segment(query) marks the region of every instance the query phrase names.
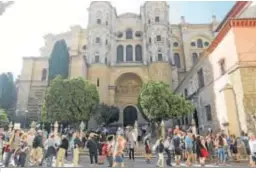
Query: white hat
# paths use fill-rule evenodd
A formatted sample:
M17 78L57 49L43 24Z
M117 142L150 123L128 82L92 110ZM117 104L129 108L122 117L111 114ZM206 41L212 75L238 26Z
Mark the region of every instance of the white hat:
M14 126L14 130L20 130L21 128L21 124L19 123L15 123Z

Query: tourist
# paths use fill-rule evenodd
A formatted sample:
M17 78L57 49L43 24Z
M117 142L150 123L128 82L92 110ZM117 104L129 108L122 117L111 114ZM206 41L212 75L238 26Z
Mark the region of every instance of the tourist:
M224 140L222 136L223 135L218 135L217 139L216 137L216 141L215 143L218 150L218 160L217 164L224 164L225 162L225 153L224 146L225 142L224 144Z
M69 147L69 143L65 135L62 136L61 145L60 143L59 147L56 160L56 167L59 167L59 163L61 167L65 167L64 166L65 155Z
M188 133L186 137L185 138L185 147L187 155L187 159L186 164L189 166L193 165L192 164L193 148L193 142L192 133Z
M164 149L163 139L160 139L160 141L158 147L158 156L157 167L164 167L164 151L165 147Z
M28 151L27 139L27 134L23 134L21 138L20 147L17 149L16 150L14 154L16 154L15 156L16 162L15 160L17 167L25 167L26 159L26 157L28 153L27 151Z
M89 153L90 161L91 166L98 164L98 146L94 136L94 133L90 133L87 144L87 148L89 149Z
M4 141L4 134L0 132L0 166L2 164L3 160L3 155Z
M112 167L113 165L113 151L115 143L114 137L116 136L113 135L111 135L107 137L107 146L108 144L107 151L107 158L109 165L108 167Z
M126 140L120 135L117 135L116 142L113 155L114 158L113 167L117 167L115 166L120 165L120 167L124 167L124 161L123 152L125 148L126 144Z
M54 134L52 132L50 135L49 133L49 138L45 141L44 146L44 147L46 151L45 157L46 161L46 166L48 167L52 167L53 159L56 155L57 144L56 143L54 138Z
M173 149L173 145L171 140L172 140L168 135L164 143L164 145L165 151L167 155L167 159L166 162L167 166L172 166L171 163L171 152Z
M12 154L14 153L17 148L19 148L21 139L20 138L20 130L18 129L14 130L13 129L13 133L12 131L11 136L8 143L5 146L5 147L4 151L6 155L5 154L4 166L7 167L8 167L11 159Z
M82 145L82 143L80 139L78 138L80 137L78 132L77 131L74 135L73 148L73 166L76 167L78 166L80 157L79 156L79 149Z
M179 132L175 132L174 134L173 141L174 148L175 160L177 166L181 165L180 164L182 152L181 145L181 141L180 134Z
M197 162L197 151L196 147L197 149L197 144L195 135L193 133L192 137L193 145L192 152L193 150L192 162L195 163Z
M249 133L249 144L251 156L250 159L250 163L251 167L255 167L256 159L256 140L255 135L251 133L250 135Z
M42 165L43 155L44 157L43 152L43 134L42 130L39 130L37 135L35 137L33 141L32 147L33 147L31 151L31 160L34 165L39 166L41 163Z
M149 164L151 163L151 159L152 153L150 146L150 142L149 138L151 137L151 134L147 134L149 135L145 136L144 140L145 146L145 155L146 163Z
M235 136L236 135L231 135L231 140L232 138L231 143L231 151L234 156L235 156L235 160L238 161L239 160L238 157L238 145L237 140Z
M206 143L204 137L202 137L198 136L197 141L197 146L199 161L202 167L206 166L205 165L205 161L209 154L207 150Z

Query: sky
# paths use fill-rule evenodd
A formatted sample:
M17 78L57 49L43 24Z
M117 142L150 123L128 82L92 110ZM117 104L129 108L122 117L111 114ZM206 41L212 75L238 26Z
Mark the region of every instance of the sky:
M0 73L5 72L12 72L16 78L20 73L22 68L22 57L33 56L40 56L40 52L39 49L44 46L44 41L43 36L49 33L57 34L59 33L68 31L71 25L80 25L85 28L87 25L87 21L88 15L87 10L91 1L87 0L14 0L15 4L8 8L4 14L0 18ZM216 15L217 20L221 21L234 4L234 1L169 1L170 11L170 23L180 23L180 16L185 16L186 21L189 23L206 23L211 22L212 15ZM118 14L128 12L140 13L140 6L146 1L138 0L115 0L111 2L114 7L116 7Z

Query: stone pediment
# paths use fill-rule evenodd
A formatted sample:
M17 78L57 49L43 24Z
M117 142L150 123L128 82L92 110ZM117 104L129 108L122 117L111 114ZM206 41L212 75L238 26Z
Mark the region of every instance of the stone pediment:
M140 17L140 16L134 13L125 13L118 16L120 18L136 18Z

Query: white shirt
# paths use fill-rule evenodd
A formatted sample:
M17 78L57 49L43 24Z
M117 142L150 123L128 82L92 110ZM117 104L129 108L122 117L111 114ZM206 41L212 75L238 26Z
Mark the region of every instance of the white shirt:
M256 140L249 140L249 145L251 153L252 154L256 153Z
M32 146L33 142L33 141L35 137L34 135L28 135L27 142L29 146Z

